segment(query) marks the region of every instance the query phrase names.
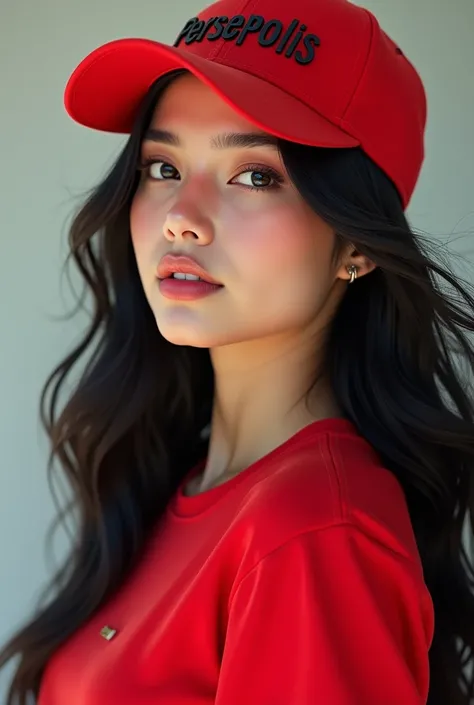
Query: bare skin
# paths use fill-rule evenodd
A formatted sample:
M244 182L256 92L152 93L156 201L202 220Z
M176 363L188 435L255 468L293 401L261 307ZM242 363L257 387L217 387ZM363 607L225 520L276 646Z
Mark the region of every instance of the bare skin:
M313 421L340 415L327 381L322 376L305 406L304 395L317 375L323 355L328 327L349 282L348 266L357 265L359 278L375 268L372 263L349 246L334 259L335 232L309 208L290 180L277 149L272 145L218 148L210 142L227 133L266 134L235 111L197 78L186 74L170 86L156 108L150 127L174 133L179 140L179 146L150 140L143 141L141 157L155 161L144 173L130 213L132 240L144 291L161 334L173 344L209 348L215 376L215 389L208 457L204 471L188 488L188 494L200 493L229 479L278 446ZM167 300L159 291L156 275L157 262L167 253L186 254L197 259L224 288L208 297L190 302ZM262 169L270 169L276 176L262 173Z

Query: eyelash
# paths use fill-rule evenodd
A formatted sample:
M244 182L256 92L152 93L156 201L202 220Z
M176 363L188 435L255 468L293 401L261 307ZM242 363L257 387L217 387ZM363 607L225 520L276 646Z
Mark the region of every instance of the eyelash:
M239 184L238 185L250 191L268 191L276 189L284 182L284 178L279 173L267 166L256 164L251 164L233 178L249 172L258 172L270 177L273 182L271 185L258 187ZM138 170L146 173L146 179L155 182L171 180L173 179L154 179L150 177L148 171L150 166L157 163L162 163L178 171L172 164L160 158L155 157L151 157L143 160L139 165Z

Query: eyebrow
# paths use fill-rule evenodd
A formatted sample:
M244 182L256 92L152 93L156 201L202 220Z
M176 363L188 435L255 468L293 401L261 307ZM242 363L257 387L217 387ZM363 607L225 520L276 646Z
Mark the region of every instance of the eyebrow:
M270 135L263 133L224 133L211 138L211 147L217 149L239 148L269 146L278 149L278 139ZM144 141L158 142L177 147L182 145L177 135L168 131L151 128L145 133Z

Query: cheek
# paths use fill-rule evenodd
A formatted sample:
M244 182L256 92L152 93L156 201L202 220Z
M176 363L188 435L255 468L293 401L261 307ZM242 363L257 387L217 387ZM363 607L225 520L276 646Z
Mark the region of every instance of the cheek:
M153 230L156 238L156 229L151 226L154 222L150 207L146 200L137 195L133 200L130 211L130 226L132 241L136 250L146 247L147 243L151 242Z
M154 269L151 265L158 261L158 254L157 249L160 239L157 235L160 231L161 225L160 214L156 213L156 208L151 208L149 200L136 196L132 203L130 210L130 229L132 245L139 274L145 293L150 296L155 284L155 274Z
M267 281L272 278L282 284L286 282L291 285L297 280L303 284L306 279L309 283L331 274L331 260L334 236L330 228L316 215L307 211L300 203L272 204L267 208L241 215L239 227L239 232L233 241L239 244L235 257L253 280L258 282Z
M318 317L326 304L334 282L335 268L332 259L334 235L329 227L315 213L307 211L302 203L275 203L265 211L255 212L248 217L243 214L238 233L234 228L235 238L226 238L226 243L233 239L232 253L228 255L238 269L235 280L237 284L233 292L241 310L246 312L246 325L251 325L251 319L260 331L262 327L271 332L287 328L305 326Z

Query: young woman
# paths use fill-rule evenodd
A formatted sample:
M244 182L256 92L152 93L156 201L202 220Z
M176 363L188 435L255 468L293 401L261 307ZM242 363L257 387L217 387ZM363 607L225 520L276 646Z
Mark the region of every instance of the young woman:
M473 570L462 541L464 523L474 505L473 403L459 359L472 371L474 354L466 332L473 330L473 294L436 257L436 247L416 238L404 215L422 166L426 109L424 89L416 70L368 11L342 0L222 0L186 23L173 48L148 40L118 40L96 50L77 67L66 89L66 109L73 119L91 128L131 134L118 162L76 215L70 234L71 254L94 300L92 320L82 342L52 373L42 395L42 416L52 444L52 458L60 462L74 490L77 542L40 613L3 648L1 662L18 657L7 705L26 705L31 695L41 705L463 705L473 702L473 678L468 666L474 644ZM70 372L83 360L86 365L75 391L60 411L57 398Z

